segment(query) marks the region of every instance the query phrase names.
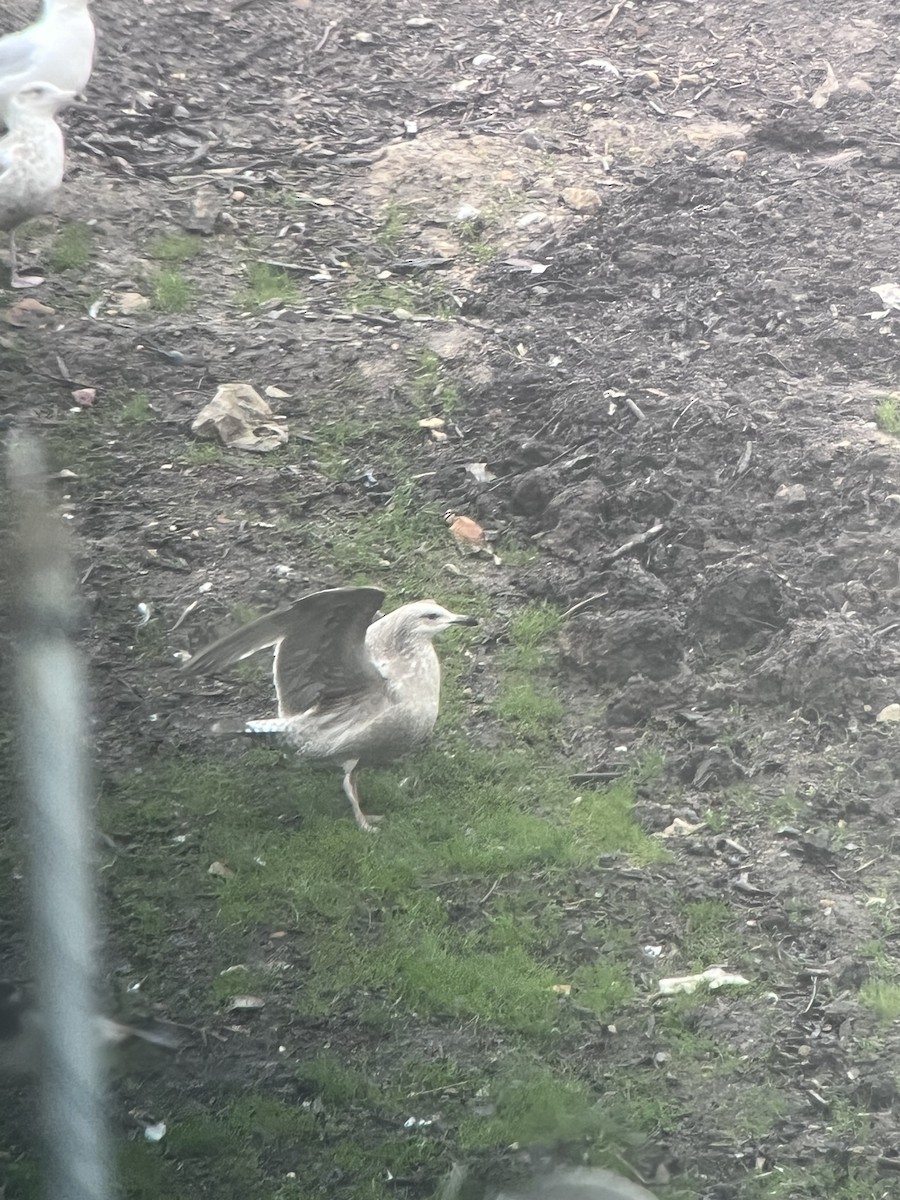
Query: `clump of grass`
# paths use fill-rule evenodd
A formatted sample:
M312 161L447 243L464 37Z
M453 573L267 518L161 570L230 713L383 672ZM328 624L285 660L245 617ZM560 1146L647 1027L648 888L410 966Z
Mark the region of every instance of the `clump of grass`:
M511 618L508 632L509 648L504 655L504 664L511 669L534 672L544 665L550 645L563 626L563 616L558 608L543 602L525 606Z
M580 1004L593 1010L602 1021L609 1022L615 1019L633 998L635 991L634 984L623 967L614 963L599 963L579 968L573 979L575 994Z
M558 696L546 687L541 687L531 680L523 679L514 676L504 678L499 695L493 706L495 713L519 735L535 740L543 740L554 732L563 720L564 710Z
M193 296L192 284L178 268L167 268L156 272L151 279L153 306L159 311L172 314L185 312L191 307Z
M180 456L180 462L187 466L208 466L222 461L224 457L223 449L219 444L208 441L196 441L186 447Z
M140 426L154 421L157 415L152 406L149 396L143 392L135 392L115 411L113 419L118 426L131 427Z
M685 925L684 948L690 959L691 968L700 971L704 970L712 964L728 958L735 949L736 941L734 913L725 902L714 900L701 900L687 903L683 906Z
M59 271L84 267L90 261L91 235L89 227L79 222L60 227L55 236L50 251L50 262L54 269Z
M455 384L445 379L443 363L439 355L432 351L426 349L416 351L411 360L412 370L412 378L409 390L409 396L413 407L417 413L432 413L437 405L445 416L450 416L459 406L459 392Z
M349 307L356 312L371 308L380 308L392 310L398 308L414 310L417 304L417 294L412 288L405 284L394 281L371 280L357 284L348 290L347 296Z
M518 1070L509 1067L492 1087L492 1099L495 1110L493 1116L468 1118L462 1122L459 1132L460 1145L470 1150L492 1147L501 1148L511 1144L551 1146L555 1144L598 1135L606 1124L602 1111L586 1086L578 1080L557 1075L546 1068L532 1064L523 1064Z
M200 254L203 248L203 241L199 236L177 233L171 233L155 237L148 246L147 253L149 257L169 262L186 262Z
M875 419L878 426L882 431L896 437L900 437L900 393L893 392L884 396L877 405L875 411Z
M336 1055L324 1052L298 1065L295 1078L313 1095L329 1106L345 1106L367 1103L374 1106L380 1100L380 1091L365 1074L347 1066L345 1062Z
M238 298L243 307L257 308L273 300L280 300L286 304L298 302L302 296L296 282L286 273L261 262L253 262L247 266L247 286Z
M859 990L859 999L861 1004L873 1011L880 1021L891 1022L900 1018L900 986L897 982L881 978L876 978L866 981Z
M375 235L375 244L386 254L394 255L398 250L409 229L410 223L410 212L406 207L395 202L390 202L383 210L381 225Z

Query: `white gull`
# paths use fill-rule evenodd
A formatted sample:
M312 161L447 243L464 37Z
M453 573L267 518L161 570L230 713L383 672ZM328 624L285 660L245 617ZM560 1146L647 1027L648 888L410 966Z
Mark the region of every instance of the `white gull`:
M12 97L31 84L41 82L51 84L64 91L78 93L84 90L92 72L95 40L95 32L87 0L43 0L42 16L29 26L0 38L0 118L8 125L7 108Z
M30 85L13 97L8 107L9 132L0 139L0 230L9 232L11 281L12 287L25 287L43 281L39 278L18 276L15 237L15 229L30 218L44 212L51 204L62 183L65 161L64 135L55 118L57 112L74 99L74 93L64 91L51 84L41 82Z

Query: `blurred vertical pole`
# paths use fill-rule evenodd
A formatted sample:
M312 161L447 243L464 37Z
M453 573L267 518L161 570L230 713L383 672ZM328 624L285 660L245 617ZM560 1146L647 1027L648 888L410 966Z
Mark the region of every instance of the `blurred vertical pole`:
M46 1193L51 1200L108 1200L110 1193L102 1066L94 996L95 968L99 952L91 865L94 849L89 811L88 767L86 758L87 704L81 659L70 638L77 608L69 558L59 521L47 499L45 464L36 440L22 436L10 445L8 477L15 515L12 561L14 600L13 623L32 904L32 954L44 1027L44 1043L40 1067Z

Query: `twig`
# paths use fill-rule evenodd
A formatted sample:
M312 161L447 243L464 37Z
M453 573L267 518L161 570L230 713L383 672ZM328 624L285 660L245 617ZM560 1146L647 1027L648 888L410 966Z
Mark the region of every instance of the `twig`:
M621 10L624 6L625 0L618 0L618 2L614 4L607 18L601 27L602 30L607 31L618 15Z
M678 415L673 423L672 428L674 429L678 424L681 419L697 402L698 398L694 397L688 404Z
M735 477L739 477L748 469L753 453L753 442L747 441L741 457L735 469Z
M330 22L326 27L324 32L319 40L314 47L313 52L318 53L323 49L337 25L337 22Z
M624 400L625 405L639 421L644 421L647 419L645 415L638 405L632 400L626 397Z

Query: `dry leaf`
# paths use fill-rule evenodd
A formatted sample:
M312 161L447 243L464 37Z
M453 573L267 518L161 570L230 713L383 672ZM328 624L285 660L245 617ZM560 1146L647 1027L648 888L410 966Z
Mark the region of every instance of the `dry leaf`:
M229 1007L229 1011L250 1011L259 1010L265 1007L265 1000L259 997L250 995L236 996L231 1000Z
M96 389L90 388L77 389L71 393L73 399L78 406L83 407L89 407L94 404L96 397Z
M458 543L469 547L474 546L485 547L485 537L483 528L471 518L448 512L445 516L451 534Z
M420 428L431 430L440 430L444 429L446 423L444 419L440 417L431 417L417 421Z
M572 985L568 984L557 984L552 985L551 990L555 993L562 996L570 996L572 989Z
M265 394L267 397L277 399L287 398L291 394L274 385L270 385L265 388Z

